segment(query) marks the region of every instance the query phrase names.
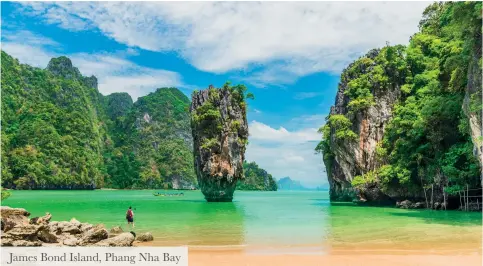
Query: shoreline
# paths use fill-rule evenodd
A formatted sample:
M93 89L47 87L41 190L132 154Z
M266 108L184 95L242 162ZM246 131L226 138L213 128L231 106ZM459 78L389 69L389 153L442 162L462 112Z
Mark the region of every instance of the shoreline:
M482 210L473 210L465 211L458 209L440 209L418 208L406 208L400 207L396 205L392 205L369 203L357 203L345 201L333 200L329 200L329 204L335 206L347 206L365 208L379 208L398 209L412 211L425 211L448 212L461 212L462 214L467 213L482 213ZM162 191L177 192L175 191L184 192L196 191L201 193L199 189L141 189L125 189L109 188L87 189L31 189L27 190L21 189L16 189L2 188L2 190L8 191L13 193L17 192L28 191L46 191L50 192L57 191L61 191L65 192L70 191L74 192L93 191ZM275 191L257 190L235 190L238 192L294 192L298 193L311 192L315 192L328 193L328 191L320 190L279 190ZM234 197L233 202L237 201ZM2 202L1 206L5 206ZM13 198L16 195L12 195Z
M425 243L419 244L411 243L412 249L401 243L388 244L358 243L353 245L347 244L341 245L328 243L319 245L310 244L304 245L250 245L246 244L242 245L212 245L208 246L192 245L173 245L176 246L186 246L190 251L197 252L231 252L244 254L257 255L321 255L325 256L344 255L422 255L466 255L483 254L482 247L482 243L468 241L466 242L456 242L450 246L446 245L442 245L438 246L433 243ZM173 246L171 245L159 245L155 240L148 242L137 242L132 246L140 247Z

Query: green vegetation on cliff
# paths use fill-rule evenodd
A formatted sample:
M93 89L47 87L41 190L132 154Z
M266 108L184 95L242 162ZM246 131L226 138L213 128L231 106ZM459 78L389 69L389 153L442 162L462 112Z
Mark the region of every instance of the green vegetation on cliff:
M348 81L347 89L345 93L350 99L348 107L351 112L355 112L363 110L375 104L373 95L370 91L376 91L385 90L395 85L404 82L409 74L407 63L404 59L405 47L401 45L384 47L380 51L374 50L368 53L368 55L357 60L346 69L342 75L341 80L344 82Z
M369 184L375 184L384 191L402 190L415 192L426 191L435 185L443 189L447 193L452 194L467 187L474 188L481 187L479 160L474 155L468 116L463 111L465 96L468 92L469 83L479 87L470 96L470 112L476 113L481 119L481 46L482 22L481 18L482 6L481 2L449 2L447 3L434 3L427 8L420 23L420 32L413 35L407 47L401 45L384 47L377 53L370 53L350 65L341 76L341 83L348 82L345 94L349 100L347 106L350 112L363 112L366 108L375 104L373 94L392 88L398 88L399 98L393 108L392 117L385 128L383 141L378 144L376 152L378 167L353 179L352 185L361 188ZM328 116L326 125L320 130L324 135L322 140L317 147L317 151L322 152L327 165L333 163L333 159L330 139L357 143L358 136L352 132L354 128L351 121L342 114ZM478 68L470 69L475 61Z
M220 93L225 93L222 91L228 91L231 95L232 106L236 106L243 112L242 116L246 118L246 99L254 99L254 95L252 93L248 92L246 86L242 84L232 86L230 82L228 81L219 89L210 86L208 90L208 100L191 112L192 120L192 126L200 130L199 135L212 136L204 139L201 147L208 149L216 147L218 142L216 137L220 135L223 128L223 119L219 109L216 107L218 102L220 101ZM233 119L230 126L231 132L238 133L240 129L240 121ZM245 146L248 142L248 138L240 137L238 141ZM194 95L199 91L194 91L193 94ZM244 137L245 134L237 134Z
M128 93L115 93L104 96L97 90L97 79L93 76L85 78L67 57L52 58L45 70L21 64L2 50L2 134L1 138L2 172L2 185L7 188L24 189L90 189L102 187L121 188L159 188L192 189L197 187L197 179L194 171L193 144L191 132L189 106L191 100L176 88L161 88L150 94L140 98L134 103ZM246 189L271 189L260 186L260 179L271 177L262 170L250 165ZM231 99L238 105L246 106L245 98L253 98L244 85L230 86L228 82L223 88L229 89L233 96ZM213 111L209 103L202 106L197 112L202 120L219 122L221 114L217 111ZM234 132L240 130L240 121L234 121L229 128ZM220 126L215 123L206 129L220 131ZM211 97L216 97L217 93L210 93ZM239 140L245 144L247 140L243 138ZM214 145L207 141L204 145Z
M2 51L1 59L2 77L2 183L5 187L28 188L91 188L103 186L106 175L102 155L109 146L110 141L105 125L101 122L102 116L99 112L98 94L97 89L86 85L84 78L78 76L78 70L72 67L70 60L64 57L59 58L49 63L48 69L44 70L23 65Z
M127 93L115 93L104 97L97 89L97 79L93 77L84 77L66 56L52 59L45 70L21 64L2 50L2 138L2 185L7 188L26 189L89 189L103 187L126 188L192 188L197 186L193 168L192 144L190 132L188 107L189 99L176 88L164 88L140 98L135 104Z
M2 201L10 197L11 195L10 191L4 190L1 186L0 189L1 199Z
M134 174L131 178L128 188L194 188L196 184L196 178L194 172L192 150L192 142L190 130L190 119L188 109L190 101L182 92L175 88L161 88L146 96L139 98L133 105L131 109L126 115L122 124L122 128L118 130L125 133L125 140L119 143L118 150L117 160L120 164L119 168L125 168L132 169ZM112 184L118 186L122 184Z
M238 181L237 188L239 190L252 190L273 191L277 191L277 184L272 175L265 170L261 168L254 162L243 162L244 176L244 180Z

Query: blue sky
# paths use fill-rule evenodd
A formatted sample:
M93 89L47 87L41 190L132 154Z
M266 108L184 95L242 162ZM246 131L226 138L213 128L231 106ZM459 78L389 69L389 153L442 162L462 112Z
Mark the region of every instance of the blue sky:
M328 183L320 155L314 154L314 148L321 136L315 131L322 125L334 101L340 73L345 66L372 48L383 47L388 40L391 44L406 44L410 36L417 31L417 24L427 3L377 2L318 2L293 3L253 2L157 2L37 2L23 3L1 2L2 24L2 49L24 63L44 68L53 56L67 55L84 75L95 75L99 81L99 90L104 94L121 91L130 93L134 100L160 87L176 86L189 96L192 90L205 88L209 85L221 86L225 81L245 84L257 99L250 102L248 116L250 135L247 159L256 162L277 178L289 176L311 187Z

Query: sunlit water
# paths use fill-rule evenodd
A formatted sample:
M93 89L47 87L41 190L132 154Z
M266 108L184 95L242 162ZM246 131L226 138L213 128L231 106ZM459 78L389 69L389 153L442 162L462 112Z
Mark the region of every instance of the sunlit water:
M53 213L53 220L69 220L74 217L82 222L102 223L109 228L120 224L124 230L129 230L125 221L125 212L130 205L134 208L136 233L151 231L155 239L150 245L176 246L183 245L202 248L215 247L240 247L253 252L263 250L267 252L271 250L314 250L322 252L338 250L374 250L395 252L399 250L468 250L476 252L481 249L481 230L482 220L481 213L468 213L455 211L404 210L394 208L360 207L349 204L330 204L327 192L254 192L236 191L234 203L206 203L200 191L185 191L183 197L154 197L151 190L97 190L95 191L13 191L12 197L4 201L2 205L24 208L31 212L31 217L40 216L47 212Z

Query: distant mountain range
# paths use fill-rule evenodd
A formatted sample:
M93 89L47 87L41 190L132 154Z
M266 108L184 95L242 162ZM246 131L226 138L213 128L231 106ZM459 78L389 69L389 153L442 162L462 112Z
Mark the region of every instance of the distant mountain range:
M289 177L283 177L277 181L278 190L282 190L303 191L307 191L324 190L328 190L329 188L329 184L325 184L316 188L308 188L304 186L299 182L301 181L294 180Z

